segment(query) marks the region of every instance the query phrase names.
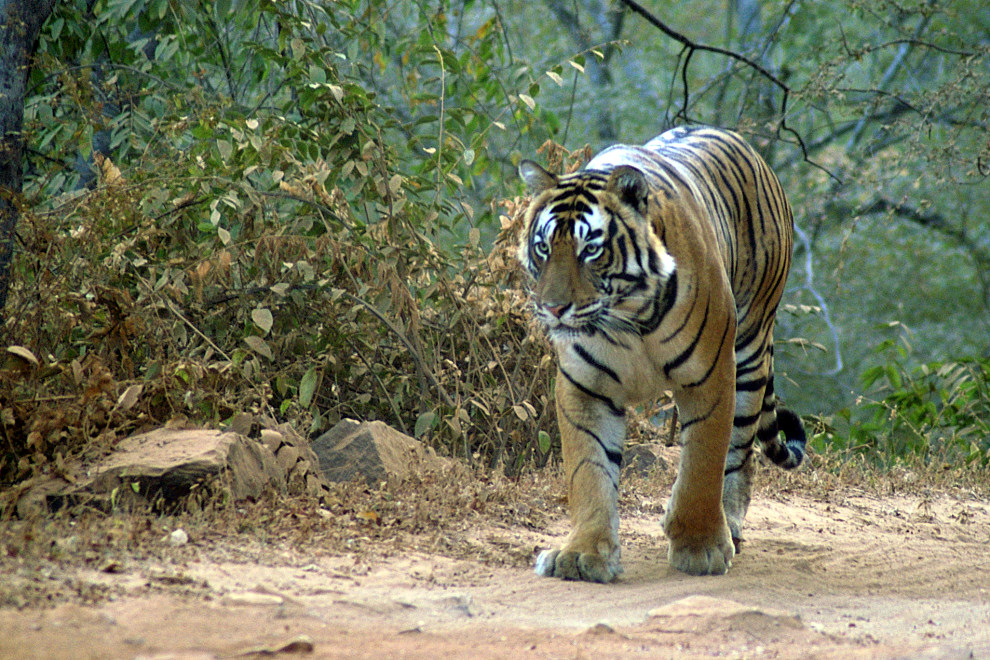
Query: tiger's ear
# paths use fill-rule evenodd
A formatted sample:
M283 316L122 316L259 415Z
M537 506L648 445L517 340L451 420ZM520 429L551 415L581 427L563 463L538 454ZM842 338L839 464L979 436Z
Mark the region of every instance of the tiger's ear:
M543 168L535 162L530 160L524 160L520 162L518 169L519 174L526 184L530 192L534 195L556 186L558 182L558 177Z
M634 167L626 165L622 165L615 168L611 173L606 185L606 189L616 195L623 201L633 207L641 210L645 208L649 191L648 185L645 176L642 171Z

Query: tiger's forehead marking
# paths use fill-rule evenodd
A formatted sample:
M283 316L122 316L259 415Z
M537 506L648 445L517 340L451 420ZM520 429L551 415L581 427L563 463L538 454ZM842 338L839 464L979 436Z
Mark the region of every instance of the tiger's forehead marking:
M571 235L575 242L575 246L578 251L587 244L600 242L604 240L607 222L600 209L595 207L580 215L571 214L563 217L555 213L553 209L548 207L541 212L535 234L549 243L552 237L567 234Z
M594 191L602 189L602 183L594 179L571 182L565 179L561 181L562 187L570 193L563 195L542 209L537 221L537 234L547 240L559 230L572 235L580 245L604 239L606 232L608 221L593 196Z

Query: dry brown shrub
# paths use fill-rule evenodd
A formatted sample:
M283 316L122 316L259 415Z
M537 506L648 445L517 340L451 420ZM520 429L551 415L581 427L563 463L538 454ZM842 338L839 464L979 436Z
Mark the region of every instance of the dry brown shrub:
M304 433L318 433L345 417L382 420L425 440L446 454L513 471L528 463L544 464L550 454L536 441L540 430L555 434L550 392L553 374L546 342L529 322L514 254L523 205L517 198L500 204L502 229L490 254L476 237L442 247L404 216L379 210L372 223L362 224L340 189L325 189L304 169L271 194L240 189L229 194L226 223L237 231L203 234L217 199L177 174L137 172L26 212L18 234L21 240L4 328L4 345L28 349L39 359L38 367L6 369L0 381L0 486L15 483L86 451L106 451L122 436L176 419L209 426L221 425L238 412L262 412L293 423Z

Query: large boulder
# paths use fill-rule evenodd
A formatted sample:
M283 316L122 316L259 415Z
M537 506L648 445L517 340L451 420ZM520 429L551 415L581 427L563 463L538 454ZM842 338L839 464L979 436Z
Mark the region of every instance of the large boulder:
M321 473L329 482L347 482L363 478L368 484L375 485L391 476L401 478L407 476L414 471L419 473L442 469L446 463L445 459L438 457L433 449L381 422L360 422L346 418L312 442L312 448L318 458Z
M107 457L67 466L62 477L40 479L18 494L15 506L20 517L37 515L64 505L84 502L107 509L127 503L173 503L189 493L195 486L216 478L224 479L233 499L257 499L268 487L280 492L286 492L286 475L274 454L262 443L236 433L205 429L179 430L164 428L124 438Z
M159 493L167 500L173 500L189 492L193 485L224 472L228 478L231 496L235 499L257 498L268 485L280 491L285 491L285 472L280 470L272 453L261 444L238 434L206 429L182 430L158 429L124 439L110 456L97 465L92 480L84 486L93 493L110 493L116 488L138 482L141 491L153 496Z

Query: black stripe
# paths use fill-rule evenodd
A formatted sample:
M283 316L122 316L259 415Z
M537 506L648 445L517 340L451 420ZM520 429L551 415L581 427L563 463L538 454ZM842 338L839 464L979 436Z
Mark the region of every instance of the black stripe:
M584 465L591 465L598 468L607 474L612 485L615 490L618 491L618 483L613 479L606 466L597 461L585 458L580 461L575 468L570 477L570 484L573 488L573 480L580 468Z
M749 437L748 439L741 443L737 444L731 444L729 450L730 451L736 451L747 450L751 448L756 440L755 434Z
M609 367L599 361L587 351L584 347L579 344L574 344L573 347L578 356L593 367L601 371L611 378L617 383L621 385L622 383L617 373Z
M698 331L694 338L688 347L672 360L663 366L665 376L669 377L670 372L682 365L694 352L704 332L708 317L710 308L710 304L706 305L705 314Z
M724 472L724 477L743 468L749 461L753 452L752 448L746 451L742 460L739 464L733 467L729 468L727 467Z
M696 387L706 382L710 376L718 362L722 351L725 345L725 341L730 324L726 323L723 332L718 351L705 374L697 381L683 385L684 388L691 388Z
M575 429L593 438L601 448L610 462L620 468L622 459L622 452L607 448L604 442L596 433L584 426L575 422L564 410L563 414L567 422L571 424Z
M766 384L766 378L760 378L755 380L742 383L736 382L736 392L757 392L764 388Z
M733 426L740 428L744 428L752 425L759 421L762 413L758 412L754 415L744 416L738 416L734 417Z
M641 334L645 335L651 333L657 329L673 306L676 300L678 291L677 272L676 269L670 276L664 287L663 295L654 307L652 315L644 321L639 321L639 327Z
M558 366L559 371L563 374L568 381L584 394L600 401L606 405L615 416L621 417L625 417L625 411L614 403L610 398L591 390L587 387L578 382L562 367Z
M708 410L703 415L680 423L681 434L689 427L692 425L708 419L712 415L720 400L716 400Z

